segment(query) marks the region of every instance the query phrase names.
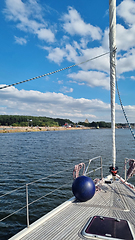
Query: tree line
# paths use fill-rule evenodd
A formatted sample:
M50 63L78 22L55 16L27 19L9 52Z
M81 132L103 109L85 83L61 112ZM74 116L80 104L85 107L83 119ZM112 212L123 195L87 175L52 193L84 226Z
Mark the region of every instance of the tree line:
M69 124L74 124L73 122L68 119L53 118L45 117L36 117L32 116L8 115L0 115L0 125L3 126L38 126L42 127L49 126L62 126L66 123L65 122Z
M111 128L111 123L102 121L98 122L94 122L94 121L90 123L80 122L77 124L82 125L88 127L96 128L100 127L98 128Z
M111 123L109 122L99 121L101 122L94 122L94 121L90 123L82 122L75 123L71 121L68 119L55 118L43 117L26 116L20 115L0 115L0 126L25 126L36 126L43 127L50 126L48 127L55 126L62 126L66 123L72 126L82 126L94 128L111 128ZM119 123L115 125L122 128L127 126L126 125L126 124ZM134 124L130 124L133 126L134 126Z

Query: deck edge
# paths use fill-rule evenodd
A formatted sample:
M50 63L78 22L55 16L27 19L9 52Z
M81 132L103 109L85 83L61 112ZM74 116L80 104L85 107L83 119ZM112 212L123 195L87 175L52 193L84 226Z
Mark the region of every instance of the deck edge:
M46 214L42 217L40 218L29 226L29 228L25 228L21 231L16 234L17 235L12 236L9 240L18 240L20 239L29 233L40 225L44 223L47 220L52 217L52 216L60 211L66 207L70 204L75 200L75 197L73 197L71 198L60 205L51 211Z

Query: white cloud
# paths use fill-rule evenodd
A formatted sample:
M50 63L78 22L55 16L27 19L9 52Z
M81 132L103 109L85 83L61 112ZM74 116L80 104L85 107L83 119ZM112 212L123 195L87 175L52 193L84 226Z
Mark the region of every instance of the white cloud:
M38 30L37 29L36 33L39 39L44 40L48 42L54 42L54 34L50 29L42 28Z
M117 70L118 68L117 72L118 74L122 74L122 73L130 71L135 70L135 49L131 49L131 50L127 52L122 56L121 57L121 58L117 60Z
M15 40L15 43L22 45L24 45L28 42L27 41L25 38L14 36Z
M54 42L55 40L55 36L53 31L49 28L47 23L44 20L42 16L42 10L40 6L37 2L36 0L30 0L25 3L20 0L6 0L6 7L4 10L4 12L6 16L9 21L13 21L16 23L16 27L22 31L27 32L29 32L37 36L38 38L48 42Z
M50 93L52 92L43 93L36 91L30 91L20 90L20 91L14 87L12 87L5 89L1 90L0 100L3 104L1 108L1 114L14 114L25 115L44 116L55 117L68 118L74 121L85 120L87 116L89 120L93 121L93 118L98 120L100 119L104 119L104 114L106 115L107 113L110 109L110 104L106 104L101 101L96 99L90 100L82 98L78 99L73 98L68 96L61 93ZM104 113L102 112L105 111Z
M22 17L24 18L27 14L28 16L28 12L26 10L25 4L20 0L6 0L5 3L6 3L6 7L4 11L4 13L5 13L8 20L10 20L17 21L17 20L22 18Z
M117 8L117 12L120 17L124 19L128 25L133 24L135 24L135 1L131 0L125 0L121 2Z
M98 27L93 26L90 24L85 23L81 18L80 14L76 10L71 7L69 7L68 10L68 14L65 14L62 18L62 19L64 22L63 27L67 33L72 34L70 35L74 35L76 34L80 36L91 36L92 40L100 40L102 32L100 28Z
M58 80L58 84L63 84L63 80Z
M117 23L116 30L116 38L117 52L119 52L122 50L126 51L135 46L135 40L134 42L135 36L135 2L131 0L123 0L120 5L117 6L117 15L121 18L122 18L125 24L125 26ZM103 38L102 42L102 46L105 48L109 48L109 29L105 29Z
M124 50L126 51L131 48L135 46L135 41L134 43L135 35L135 25L134 25L130 28L127 29L123 26L119 24L117 24L117 45L118 51ZM124 38L124 42L123 40Z
M75 47L70 44L67 44L66 47L67 56L67 60L70 62L75 62L76 64L78 57L79 57Z
M94 69L92 70L104 71L109 73L110 69L109 71L109 54L107 54L101 57L97 57L105 53L107 53L107 52L102 46L100 47L89 48L82 50L82 55L84 56L79 58L83 61L85 61L89 59L93 59L92 61L88 61L87 63L81 65L81 67L85 70Z
M87 48L87 43L88 45L89 40L85 38L81 38L80 43L80 47L84 49Z
M135 3L131 0L125 0L118 6L117 11L119 15L127 22L131 24L127 28L117 23L117 42L118 62L117 60L118 67L117 73L120 74L124 72L135 70L135 64L134 49L130 50L130 53L126 53L120 56L119 53L121 50L128 51L135 46L135 27L134 22L135 16L134 18L135 13L134 8L135 10ZM51 48L51 52L49 52L48 58L53 61L57 63L61 63L65 59L76 64L82 62L99 55L103 54L109 50L109 30L105 28L104 34L102 40L102 46L98 47L91 48L87 48L88 40L85 38L81 38L80 42L78 41L68 44L66 43L65 47L60 48L56 49ZM65 14L62 18L64 22L63 26L66 31L72 35L78 34L80 36L85 36L85 32L86 30L86 35L90 35L89 25L84 22L78 12L74 9L70 7L68 10L68 14ZM86 63L79 66L84 70L92 70L101 71L101 76L103 72L109 73L109 53L108 55ZM100 36L98 40L102 39L101 38L101 32L99 30ZM102 86L106 86L105 79ZM98 86L97 82L94 86ZM83 26L83 32L81 26ZM129 6L126 8L127 4ZM125 12L123 9L124 6ZM105 88L109 89L108 87ZM78 26L77 24L78 21Z
M47 57L50 60L58 64L59 64L65 59L69 61L69 62L73 62L77 63L77 62L79 63L80 58L76 50L75 46L73 46L70 44L66 44L66 46L61 48L57 47L56 48L48 47L43 47L43 49L47 50L49 53ZM77 48L77 45L76 46ZM79 46L78 47L79 49ZM81 53L81 50L80 51Z
M106 74L102 72L92 71L79 71L78 73L74 73L68 74L68 77L74 79L72 80L76 80L78 82L82 82L87 84L88 86L93 87L101 87L108 90L110 89L110 83L109 78Z
M135 76L131 76L131 79L134 80L135 80Z
M69 93L73 92L73 88L69 88L65 86L64 86L59 90L64 93Z
M109 73L109 54L102 56L104 57L94 58L97 57L105 53L106 51L105 49L101 47L90 48L82 49L81 47L81 43L80 46L77 42L73 42L73 45L70 44L66 44L65 48L63 47L61 48L43 47L43 49L47 50L49 53L47 57L50 60L58 64L60 64L65 58L68 62L72 63L77 64L85 61L89 59L93 59L92 61L89 61L84 64L79 65L79 67L85 70L94 69L92 70L104 71Z
M131 0L124 0L118 5L117 9L117 13L119 17L123 19L125 26L121 25L122 24L117 24L117 45L118 51L123 50L127 51L128 50L133 47L135 47L135 41L134 43L135 35L135 1Z
M58 64L60 64L66 56L67 54L65 50L66 49L61 49L57 47L56 48L48 47L44 47L45 50L49 51L49 53L47 57L49 60L53 61Z
M25 32L34 34L39 40L43 40L50 44L42 48L48 51L48 55L47 58L55 63L60 64L65 60L73 64L77 64L100 55L108 51L109 47L109 43L108 38L109 32L106 28L103 33L100 28L85 22L77 11L77 10L71 7L68 8L68 12L62 16L61 20L63 21L63 27L66 32L68 36L63 35L60 41L55 45L56 41L55 36L56 31L53 26L50 27L48 22L46 22L43 13L44 9L42 9L40 4L35 0L30 0L26 1L20 0L5 0L6 6L4 12L8 20L15 21L16 27ZM131 0L124 0L117 8L117 14L126 22L125 26L120 25L122 24L117 24L117 50L118 48L117 73L120 74L129 71L135 70L135 49L134 51L135 43L135 1ZM86 84L91 87L101 87L105 89L109 90L109 82L108 77L109 71L109 54L105 56L92 61L86 63L78 66L83 70L75 74L67 75L74 80L79 84ZM92 40L98 40L99 47L88 48L88 43ZM23 45L27 43L26 38L15 37L16 43ZM71 37L77 35L76 41L73 41ZM53 43L53 46L49 45Z
M104 103L103 101L96 99L88 99L80 98L76 99L68 96L61 93L52 93L50 92L42 93L38 91L32 91L19 90L15 87L12 87L1 90L0 100L2 103L0 110L1 114L11 114L41 116L68 118L73 121L77 122L78 121L84 121L87 117L91 121L99 121L103 120L106 121L110 121L110 104ZM128 114L130 121L132 122L135 110L135 106L126 106L125 109ZM120 105L116 105L116 110L119 116L118 122L123 122L124 120L123 116L121 113Z

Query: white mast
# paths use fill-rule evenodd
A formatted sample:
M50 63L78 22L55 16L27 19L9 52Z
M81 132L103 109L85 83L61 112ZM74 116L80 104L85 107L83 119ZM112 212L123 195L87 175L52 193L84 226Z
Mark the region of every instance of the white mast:
M116 155L115 138L115 80L116 78L115 73L116 75L115 69L116 51L116 0L109 0L109 15L110 31L109 35L110 53L110 81L111 99L111 120L112 138L112 154L113 166L115 169Z

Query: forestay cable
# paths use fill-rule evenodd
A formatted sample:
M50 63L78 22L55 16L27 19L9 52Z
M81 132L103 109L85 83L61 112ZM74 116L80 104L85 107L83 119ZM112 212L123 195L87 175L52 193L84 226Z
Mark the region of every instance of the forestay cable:
M87 60L80 63L69 66L55 71L44 74L39 76L35 77L22 81L8 85L7 85L0 87L0 90L6 88L17 85L23 83L37 79L47 76L51 75L55 73L60 72L64 70L69 69L71 68L85 63L96 59L101 57L110 53L110 51L105 53L104 53L93 58Z

